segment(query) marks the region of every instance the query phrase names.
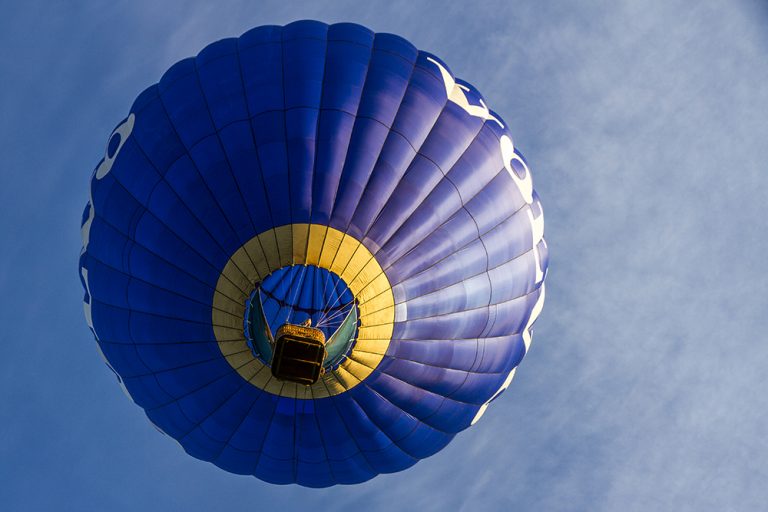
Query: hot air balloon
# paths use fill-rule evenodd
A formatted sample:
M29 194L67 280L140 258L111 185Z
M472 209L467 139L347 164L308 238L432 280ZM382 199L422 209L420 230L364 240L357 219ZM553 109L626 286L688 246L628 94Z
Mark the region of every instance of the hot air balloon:
M543 215L527 163L513 143L508 127L471 85L454 77L444 62L395 35L373 32L359 25L301 21L284 26L263 26L209 45L195 57L180 61L136 98L127 117L115 128L90 182L90 196L82 218L83 246L79 263L86 320L107 363L124 390L160 431L172 437L191 455L234 473L252 475L267 482L315 487L360 483L380 474L400 471L435 453L481 417L491 401L506 389L531 341L532 327L542 308L548 257L543 235Z

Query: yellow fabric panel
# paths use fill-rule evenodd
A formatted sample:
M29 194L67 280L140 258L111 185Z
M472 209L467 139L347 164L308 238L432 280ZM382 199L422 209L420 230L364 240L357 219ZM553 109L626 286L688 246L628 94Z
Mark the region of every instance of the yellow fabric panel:
M318 266L322 268L329 269L334 272L338 273L333 267L333 263L338 251L344 237L343 233L333 228L327 227L327 231L324 240Z
M327 383L325 379L336 379L333 376L329 377L323 376L318 382L319 386L316 385L311 387L313 394L315 398L321 398L333 396L341 392L347 391L338 383L333 386L334 391L332 392Z
M391 293L389 281L384 273L380 271L372 281L370 281L362 288L357 296L359 301L362 303L366 302L378 296L387 290Z
M244 291L239 288L226 276L222 274L218 281L214 296L214 303L219 309L224 307L218 304L218 299L223 296L236 303L245 303L247 296Z
M307 265L313 265L318 266L319 264L322 250L325 243L326 234L329 228L325 226L313 224L310 227L307 247L306 262Z
M231 260L237 267L246 279L247 283L254 283L260 281L260 276L256 268L256 266L252 256L248 251L246 245L243 245L231 258Z
M253 282L259 282L265 278L270 272L270 268L259 237L254 237L246 243L243 247L250 257L258 275L258 279Z
M316 399L323 398L331 396L329 390L325 385L322 377L315 385L306 387L310 390L312 399Z
M238 325L242 329L243 324L243 320L242 316L238 317L227 312L217 309L212 309L212 325L217 326L228 327L234 329L238 328Z
M217 284L217 288L218 290L234 299L241 294L246 296L253 287L250 282L237 265L234 259L230 259L224 268ZM222 289L218 287L221 282L222 277L230 282L238 293L232 294L225 293L226 288ZM239 257L237 251L233 257Z
M284 383L274 378L270 375L271 379L267 383L267 385L263 389L269 393L281 396L288 396L293 397L294 395L293 393L289 394L282 394L285 385L290 383Z
M245 378L241 372L242 369L245 365L254 361L252 354L246 345L246 350L230 354L226 356L226 359L229 364L238 371L239 374Z
M394 308L390 307L376 312L365 315L360 317L361 325L367 328L376 328L380 326L384 326L391 325L394 319Z
M251 384L261 389L265 389L269 381L273 380L270 369L266 366L262 364L262 369L252 377L249 381Z
M353 352L355 355L359 352L369 353L382 355L386 353L389 345L389 340L362 339L358 339L355 345Z
M280 267L288 266L294 264L292 249L293 238L292 235L292 225L286 225L274 229L276 239L280 258Z
M332 396L342 393L350 388L344 385L344 381L343 381L337 376L338 370L332 372L326 372L321 378L323 384L327 389L327 391L331 397Z
M355 249L348 263L338 274L349 286L349 287L356 296L364 282L356 281L359 276L361 271L370 263L376 261L367 249L362 244L358 244ZM357 282L357 288L355 288L355 282Z
M224 295L217 290L214 293L213 308L225 311L233 315L243 317L245 311L245 307L244 303L237 302Z
M238 369L238 373L246 380L250 380L250 379L259 369L258 360L252 360L242 367Z
M375 339L390 339L392 334L393 329L393 325L387 325L369 326L362 324L358 330L358 340Z
M282 388L275 394L279 394L282 396L297 398L299 394L298 389L299 387L304 388L305 386L301 385L291 382L282 382ZM274 382L280 382L276 380L278 379L273 379Z
M375 369L378 365L382 359L381 355L377 354L373 354L362 352L354 352L350 355L350 359L358 363L367 367L371 370Z
M219 347L223 355L227 356L235 354L242 352L248 348L247 344L244 338L235 341L223 342L219 342Z
M349 389L355 386L361 382L355 375L348 371L344 368L344 364L342 364L333 372L335 376L345 389Z
M302 400L311 399L313 398L312 391L312 387L310 386L298 386L297 389L297 398Z
M372 369L365 366L357 362L353 359L348 358L339 366L350 373L355 376L354 377L360 381L364 380L371 373Z
M243 328L236 329L218 326L214 326L214 333L216 338L219 343L228 343L238 341L243 339Z
M322 225L299 224L283 226L265 231L249 241L232 256L219 277L213 299L212 318L214 333L223 356L241 376L251 384L272 394L300 399L319 398L340 394L360 383L378 366L389 345L394 325L394 297L388 279L375 258L365 246L353 237L338 230ZM309 386L280 381L272 377L270 368L254 357L246 342L243 331L243 320L246 300L257 284L270 273L285 266L298 264L319 266L337 274L346 282L358 302L360 322L357 341L348 358L334 371L326 372L316 384Z
M309 236L309 224L295 224L293 227L292 236L293 256L292 256L294 264L304 264L307 259L307 247Z
M257 237L263 249L269 271L268 273L280 268L280 259L278 250L277 241L274 230L269 230L260 234Z
M360 316L368 315L394 306L394 298L392 293L388 289L381 292L377 295L369 299L364 302L360 302L359 306Z

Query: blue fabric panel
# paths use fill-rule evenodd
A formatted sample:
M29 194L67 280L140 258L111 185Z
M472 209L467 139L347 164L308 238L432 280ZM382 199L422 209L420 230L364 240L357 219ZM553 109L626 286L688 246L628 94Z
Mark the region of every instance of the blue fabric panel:
M219 131L235 121L247 120L248 114L237 50L237 39L232 38L219 41L207 47L196 56L197 69L200 85L205 97L207 106L214 124Z
M176 401L171 401L170 396L167 402L152 406L146 406L145 412L150 421L168 435L176 439L180 438L194 428L194 423L186 417ZM163 423L163 427L159 427L159 423ZM144 379L154 379L152 376ZM133 388L137 387L132 385Z
M186 453L194 457L206 460L211 460L216 458L223 448L224 444L216 441L205 435L205 433L199 430L192 430L182 439L181 444Z
M172 261L184 270L190 273L201 271L201 276L212 275L215 261L213 262L198 253L180 238L178 233L149 213L141 216L135 227L135 242L166 261Z
M284 93L283 88L281 27L262 27L248 32L240 38L239 52L241 68L249 114L254 117L266 112L284 109Z
M427 294L419 294L407 301L408 319L429 318L438 315L443 315L487 306L491 303L492 285L487 274L483 273L472 277L468 277L457 283L445 286Z
M402 298L397 297L397 303L415 298L451 285L486 271L487 266L484 246L478 239L464 248L451 254L440 260L432 266L411 278L404 280L395 287L402 294Z
M209 342L198 342L181 344L177 343L137 343L133 346L136 354L143 362L148 371L152 373L212 360L220 357L220 352L214 340Z
M186 298L178 294L149 284L133 278L127 286L127 295L131 310L143 312L202 323L210 322L210 305Z
M119 156L112 165L109 175L122 185L140 204L145 205L156 185L162 179L147 159L134 138L129 137L122 146ZM137 169L142 169L138 173Z
M296 399L284 397L278 397L277 406L273 414L271 422L262 451L262 456L267 456L274 459L291 461L294 459L296 448L294 444L295 428L295 420L297 403Z
M136 220L142 213L144 209L136 200L110 173L93 185L91 194L95 215L103 220L120 233L132 236Z
M197 230L197 223L201 224L210 237L214 239L225 254L232 254L240 245L239 238L224 215L220 205L215 199L205 181L189 155L184 155L171 166L166 175L166 179L170 187L178 197L180 202L190 211L190 215L185 215L182 209L178 209L176 216L165 219L169 223L173 218L173 226L175 230ZM204 239L200 236L190 235L190 240L196 245L202 245ZM180 235L186 235L185 231L181 231ZM195 218L197 222L190 221Z
M474 367L481 353L480 340L474 339L462 339L458 340L400 340L392 354L396 358L449 369L468 371Z
M328 33L328 40L325 61L325 70L322 93L322 108L340 110L353 115L357 112L371 56L373 44L373 34L365 28L351 24L338 24L330 27Z
M524 207L512 214L512 215L484 234L482 238L488 250L489 267L496 267L521 255L531 249L532 241L531 227L528 207Z
M307 108L299 108L285 112L288 161L289 186L290 190L292 222L297 223L305 223L309 222L312 205L312 189L317 127L318 123L319 110Z
M344 464L334 464L334 462L348 461L360 452L354 439L342 417L341 417L334 398L314 400L314 407L316 417L327 454L336 475L340 470L344 472ZM368 471L375 474L369 467Z
M98 339L100 339L116 342L123 342L130 343L132 342L129 330L130 314L129 310L117 307L98 301L91 297L90 302L91 313L95 327L98 327Z
M136 116L136 122L133 130L128 140L134 140L154 168L163 176L173 162L186 153L186 149L169 119L159 95L159 87L156 85L143 92L144 98L139 107L139 99L134 105L132 111ZM122 159L122 151L120 157L115 163Z
M492 179L501 172L506 172L500 157L499 142L487 123L481 130L471 145L446 175L447 179L451 181L458 191L464 204L488 186Z
M356 205L356 209L351 221L350 230L357 238L361 238L367 232L376 216L384 206L405 170L416 155L416 151L406 138L394 131L390 131L385 142L365 189Z
M455 187L447 179L439 182L429 195L412 213L408 219L402 226L388 241L383 249L389 261L396 260L410 250L439 226L449 219L461 206L461 199Z
M467 117L465 112L449 101L445 107L425 142L419 150L419 154L394 191L387 205L368 233L366 240L370 239L376 248L383 246L417 208L472 143L482 127L481 119ZM383 257L388 263L389 257L385 251ZM422 168L414 168L414 165Z
M410 432L407 436L397 441L398 446L412 456L416 460L425 458L433 455L445 447L453 438L455 434L442 432L423 423L419 422L414 430Z
M366 245L374 250L381 248L387 241L399 228L421 201L423 201L443 177L443 173L435 163L419 154L417 154L393 193L363 240ZM377 259L384 268L392 264L385 251L376 252Z
M395 323L393 337L401 339L442 339L475 338L482 334L488 320L488 308L482 308L466 311L399 323Z
M452 435L438 431L418 420L378 394L366 388L362 391L351 390L357 402L373 423L404 452L410 456L414 462L418 459L431 455L441 448L450 441Z
M377 35L374 41L373 50L359 107L355 127L349 147L331 219L331 225L343 230L348 226L359 199L367 183L404 95L415 64L415 55L411 48L404 48L404 53L395 53L390 49L389 38ZM350 233L355 234L355 230L351 228ZM357 233L358 238L362 235Z
M258 452L237 449L230 444L226 444L216 458L211 461L218 466L229 472L242 475L250 475L253 473L255 464L259 454Z
M175 191L165 182L161 182L155 189L148 205L152 219L165 226L190 250L207 264L214 273L221 263L227 260L224 250L205 226L197 220ZM165 244L165 240L159 240L146 249L159 254L165 253L161 246ZM179 267L185 264L171 259Z
M227 224L236 235L240 246L257 234L250 220L250 216L242 194L239 188L222 147L219 135L203 138L195 147L191 148L189 154L211 194L212 198L217 204L222 212Z
M159 82L159 93L165 110L179 137L187 149L191 148L199 141L209 135L215 133L215 128L204 96L200 88L195 59L191 58L179 62L169 69Z
M137 353L135 345L123 343L116 343L102 342L100 345L102 352L116 371L119 371L121 377L126 378L151 375L151 370L143 362Z
M442 79L434 74L435 66L427 61L424 53L419 53L418 60L414 68L406 91L387 139L366 188L359 201L354 215L352 219L355 232L361 235L367 233L376 216L384 206L427 136L444 108L446 99Z
M255 233L262 233L273 226L270 199L261 172L256 146L249 121L231 123L220 131L220 137L230 168L247 207L250 218L252 228Z
M333 398L339 408L339 414L343 417L349 431L355 442L374 471L384 473L398 471L401 467L413 464L415 460L400 449L374 424L370 420L358 403L350 396L342 395Z
M258 460L258 456L261 452L266 438L277 403L277 397L268 393L259 393L249 411L230 438L228 444L234 449L247 454L258 454L253 457L249 456L251 463L248 473L254 473Z
M256 141L260 164L265 186L268 192L272 209L272 221L277 226L291 224L291 198L289 182L286 175L286 171L288 167L286 141L285 120L284 111L268 111L253 118L252 127Z
M535 289L536 264L533 252L532 251L497 267L489 271L488 275L493 285L492 303L499 303L528 294Z
M528 320L531 311L541 291L540 287L536 291L532 292L525 296L498 304L496 319L491 329L484 335L489 337L509 334L520 333Z
M184 396L208 385L229 374L233 373L232 367L227 364L223 358L217 358L217 359L176 368L154 374L160 385L165 391L178 399Z
M522 202L518 203L514 200L514 194L517 193L517 189L507 171L502 171L479 193L466 203L465 207L470 213L477 224L480 231L484 232L504 221L509 215L509 210L497 208L500 201L504 201L510 205L512 211L516 211L523 206Z
M346 232L357 201L364 188L389 131L388 126L375 119L362 117L358 114L347 151L343 169L341 174L329 226ZM362 94L369 93L366 88ZM373 58L370 66L374 65Z
M444 407L453 413L454 408L458 410L468 409L468 405L463 406L439 395L414 386L382 372L377 374L375 378L370 378L369 386L389 401L404 411L430 426L449 434L457 432L454 428L436 413ZM446 405L446 401L451 404Z
M90 236L100 241L98 244L88 244L88 251L81 256L81 261L87 265L89 256L114 268L125 268L125 262L123 257L126 246L129 242L127 238L110 224L100 217L95 217L91 223L91 229Z
M450 397L466 380L469 373L457 370L448 369L400 359L392 359L386 370L387 374L409 384L445 397Z
M129 308L128 295L128 288L131 278L130 276L108 265L103 263L92 256L88 255L86 261L91 298L116 307Z
M477 229L468 212L462 209L427 237L421 243L395 262L387 270L391 282L397 283L429 268L454 253L466 248L476 241Z
M313 24L295 24L287 26L284 32L283 55L285 98L285 123L288 159L288 172L290 184L293 222L308 222L311 208L313 175L319 111L322 93L325 62L327 25Z
M214 338L210 322L204 323L193 322L133 311L129 318L130 332L135 340L152 343L171 343L203 341L213 340Z
M343 166L346 158L356 114L362 93L371 55L373 40L372 33L366 32L361 33L353 26L332 25L329 29L322 96L318 127L317 144L314 170L312 222L325 223L329 222Z

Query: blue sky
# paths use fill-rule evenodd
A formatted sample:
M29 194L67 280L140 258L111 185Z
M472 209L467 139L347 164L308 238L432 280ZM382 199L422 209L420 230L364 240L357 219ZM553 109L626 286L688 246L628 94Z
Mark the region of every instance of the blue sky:
M765 213L768 208L768 8L759 1L684 1L582 2L577 6L556 1L451 3L407 1L379 2L5 2L0 23L0 303L0 506L5 510L304 510L307 506L343 510L623 510L759 510L768 499L768 383L764 375L768 364L768 278L763 264L768 243ZM507 122L532 167L545 210L550 259L547 302L535 329L534 342L512 385L476 426L459 435L444 451L401 474L380 476L363 485L322 490L271 486L253 478L231 475L186 455L173 441L155 431L138 408L126 399L100 359L83 317L77 263L80 247L79 224L90 174L101 157L110 131L124 117L134 97L177 60L196 53L209 42L264 24L283 24L301 18L362 23L376 31L397 33L446 60L455 74L472 82Z

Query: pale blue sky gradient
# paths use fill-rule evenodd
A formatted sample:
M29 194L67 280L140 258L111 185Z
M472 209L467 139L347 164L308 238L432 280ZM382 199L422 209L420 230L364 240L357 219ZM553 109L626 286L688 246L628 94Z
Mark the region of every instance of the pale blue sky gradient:
M0 510L281 510L392 510L649 511L762 510L768 501L768 279L764 264L768 245L768 8L760 1L559 1L419 2L411 1L260 2L4 2L0 22L0 464ZM193 55L213 40L238 35L257 25L286 23L303 18L361 23L376 31L393 32L442 57L455 74L473 83L510 125L516 144L529 160L544 208L551 260L545 309L535 328L533 344L510 388L479 422L441 452L400 474L383 475L363 485L319 490L273 486L249 477L232 475L191 457L151 426L140 409L125 398L99 356L83 317L78 269L80 215L87 199L88 181L113 127L125 116L135 96L178 59Z

